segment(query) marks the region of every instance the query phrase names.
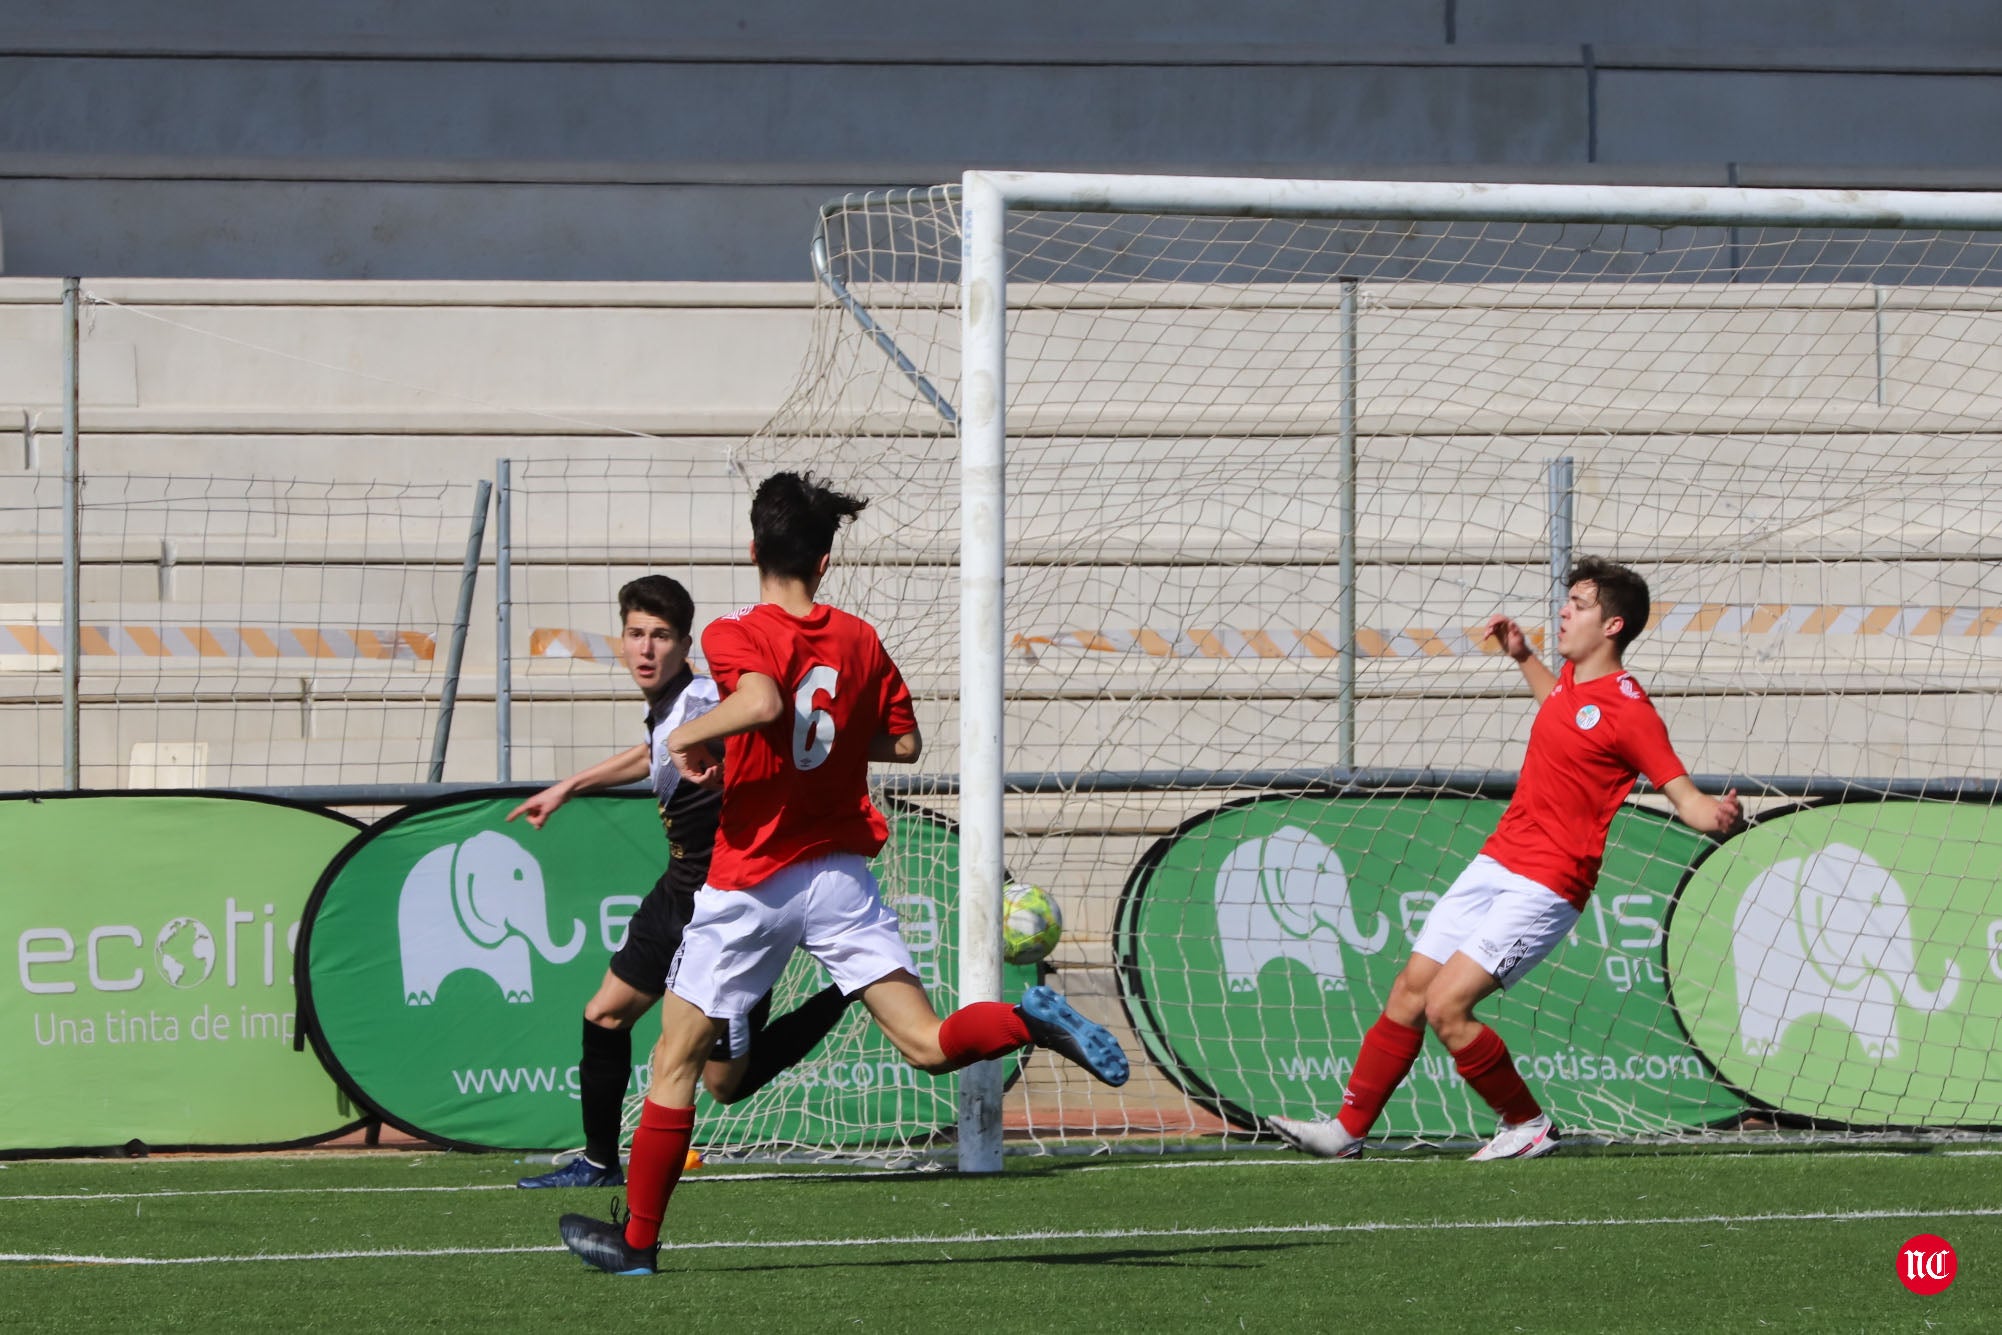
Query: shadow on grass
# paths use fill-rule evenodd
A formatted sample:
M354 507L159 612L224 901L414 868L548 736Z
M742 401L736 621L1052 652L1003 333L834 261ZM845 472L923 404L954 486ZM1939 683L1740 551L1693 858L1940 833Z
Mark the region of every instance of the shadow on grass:
M1032 1255L950 1256L931 1255L871 1260L832 1259L816 1262L783 1261L768 1265L738 1265L690 1267L705 1274L762 1273L780 1269L790 1272L807 1269L826 1270L984 1265L1036 1266L1109 1265L1160 1267L1200 1264L1232 1269L1257 1269L1251 1262L1224 1259L1237 1254L1274 1254L1326 1244L1323 1239L1232 1243L1218 1246L1134 1247ZM948 1244L921 1244L934 1253Z

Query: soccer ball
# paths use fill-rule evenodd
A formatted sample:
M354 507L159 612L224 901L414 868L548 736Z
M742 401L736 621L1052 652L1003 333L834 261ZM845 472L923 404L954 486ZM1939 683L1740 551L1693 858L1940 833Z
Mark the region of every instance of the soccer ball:
M1009 883L1004 890L1003 917L1004 958L1009 964L1026 965L1041 961L1055 948L1062 936L1062 915L1055 900L1045 890L1032 885Z

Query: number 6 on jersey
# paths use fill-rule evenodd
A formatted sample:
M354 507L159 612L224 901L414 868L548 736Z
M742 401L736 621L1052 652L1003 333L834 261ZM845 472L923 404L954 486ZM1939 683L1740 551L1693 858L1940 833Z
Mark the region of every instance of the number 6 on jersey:
M830 701L837 694L837 670L831 666L817 665L807 672L794 697L794 724L792 742L792 757L795 768L802 772L812 770L826 761L834 744L836 732L834 721L829 711L815 707L815 697L823 691Z

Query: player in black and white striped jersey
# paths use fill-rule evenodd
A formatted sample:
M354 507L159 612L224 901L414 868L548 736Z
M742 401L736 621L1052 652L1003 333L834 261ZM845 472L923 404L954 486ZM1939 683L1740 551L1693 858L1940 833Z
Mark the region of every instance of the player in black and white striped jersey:
M633 1068L631 1030L659 1000L699 890L707 878L721 804L721 788L685 783L665 750L665 739L679 724L704 714L718 703L717 685L689 668L694 610L692 598L679 581L653 574L631 581L620 589L621 653L626 667L647 701L646 741L539 792L512 811L538 830L571 796L650 779L671 853L668 868L632 916L625 942L611 960L598 991L585 1008L579 1094L585 1137L583 1154L547 1174L520 1179L519 1187L618 1186L624 1182L618 1155L623 1101ZM741 1101L812 1050L841 1017L849 1001L830 986L775 1023L764 1024L770 996L719 1043L703 1073L704 1085L721 1104Z

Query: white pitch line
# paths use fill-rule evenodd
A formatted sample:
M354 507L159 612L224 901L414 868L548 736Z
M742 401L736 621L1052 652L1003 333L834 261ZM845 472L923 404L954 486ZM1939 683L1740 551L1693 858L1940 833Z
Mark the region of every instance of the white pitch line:
M1590 1219L1504 1219L1488 1221L1366 1222L1259 1225L1217 1228L1110 1229L777 1240L719 1241L662 1245L664 1253L716 1250L749 1251L988 1245L1078 1241L1093 1242L1259 1237L1323 1237L1353 1234L1708 1225L1734 1226L1765 1223L1854 1222L1894 1219L1928 1220L2002 1216L2002 1207L1958 1209L1916 1208L1909 1209ZM516 1255L561 1253L564 1247L546 1246L355 1250L178 1257L134 1257L57 1253L0 1253L0 1263L150 1266Z

